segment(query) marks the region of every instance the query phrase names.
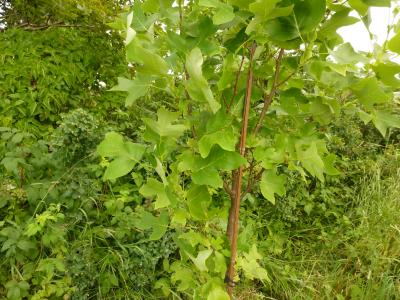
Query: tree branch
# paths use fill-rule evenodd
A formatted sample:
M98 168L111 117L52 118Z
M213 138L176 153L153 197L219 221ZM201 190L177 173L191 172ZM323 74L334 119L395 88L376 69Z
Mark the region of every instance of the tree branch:
M253 134L256 135L261 128L267 111L269 107L272 102L273 98L275 95L277 90L278 84L277 82L279 77L280 71L281 61L283 57L284 51L282 47L279 52L278 58L276 60L275 73L272 85L271 91L264 99L264 105L258 121L256 126L253 131Z
M234 184L235 190L233 191L234 195L231 208L229 212L228 226L227 231L230 244L231 255L229 265L226 273L227 291L232 299L233 287L233 282L237 253L237 243L239 227L239 215L242 186L243 172L243 166L240 166L235 173L234 180ZM250 51L250 61L246 89L245 102L243 110L242 128L241 133L239 147L239 151L240 155L244 156L246 151L246 143L249 117L251 104L251 100L253 81L253 60L256 47L256 43L254 42Z
M226 109L227 112L229 112L233 103L235 96L236 98L237 92L237 91L239 79L241 72L245 57L243 53L240 65L238 70L236 74L236 76L233 93L228 105Z

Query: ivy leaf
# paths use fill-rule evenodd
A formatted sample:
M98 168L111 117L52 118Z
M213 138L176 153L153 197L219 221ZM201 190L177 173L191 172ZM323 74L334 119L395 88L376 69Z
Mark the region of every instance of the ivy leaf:
M114 159L108 166L104 175L105 180L115 179L119 177L123 176L129 173L133 168L141 159L145 151L145 146L140 144L136 144L128 141L126 143L121 135L115 132L111 132L106 134L105 138L97 148L97 153L102 156L107 157Z
M152 230L152 232L149 238L151 240L159 240L165 233L167 231L169 220L168 212L164 210L160 213L160 215L156 217L150 213L146 211L142 211L139 216L139 218L135 220L135 225L138 229L143 230L153 229Z
M194 48L186 58L186 68L190 78L186 83L186 89L192 99L198 102L207 102L213 113L217 112L221 107L219 103L215 99L206 79L203 77L202 70L203 59L201 51L199 48Z
M218 0L200 0L199 3L200 6L203 6L217 9L216 12L213 17L213 22L215 25L219 25L232 21L235 16L235 15L233 11L233 7L229 5Z
M192 185L192 186L189 190L187 196L188 206L190 213L194 219L198 219L200 220L207 219L207 209L211 202L211 196L208 191L207 187L205 186Z
M374 76L369 78L361 79L358 83L352 86L351 88L354 93L363 105L368 108L372 108L375 104L388 102L393 97L388 93L383 90L379 84L378 80Z
M148 91L151 85L151 81L149 77L141 76L134 79L135 80L125 79L127 78L118 77L118 84L109 90L112 91L118 91L129 92L125 102L125 106L128 107L132 105L137 99L147 94Z
M260 183L260 189L262 194L267 200L273 204L275 204L275 194L279 195L280 196L284 196L286 193L285 185L286 181L286 179L284 175L276 175L276 170L265 170L263 173Z

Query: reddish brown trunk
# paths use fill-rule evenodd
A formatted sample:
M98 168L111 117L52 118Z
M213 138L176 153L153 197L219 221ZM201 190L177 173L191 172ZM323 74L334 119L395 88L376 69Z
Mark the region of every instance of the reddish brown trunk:
M230 261L226 275L227 289L228 294L232 297L234 283L233 281L235 273L235 267L237 252L237 242L239 226L239 217L240 203L242 191L243 167L242 165L239 169L234 172L233 179L233 189L231 199L232 201L229 215L227 233L230 241L231 255ZM244 157L246 150L246 143L248 126L248 122L251 103L251 99L253 78L252 62L256 46L255 42L252 46L250 54L250 62L246 90L245 103L243 113L242 127L239 148L239 153Z

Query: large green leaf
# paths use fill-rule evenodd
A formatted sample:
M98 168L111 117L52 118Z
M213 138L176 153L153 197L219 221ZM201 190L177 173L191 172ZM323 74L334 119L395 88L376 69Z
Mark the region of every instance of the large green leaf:
M397 77L400 73L400 65L399 65L395 63L389 62L387 63L380 63L375 66L373 66L373 70L374 70L378 79L385 84L394 88L399 88L400 86L400 81Z
M205 186L192 185L187 194L187 201L189 210L191 215L196 219L207 219L207 209L211 202L211 196L208 191L207 187Z
M233 127L231 118L222 110L217 112L217 113L210 117L207 123L207 132L203 135L199 141L199 151L202 157L204 158L208 156L210 152L212 147L217 144L223 149L227 151L235 151L237 140L237 136Z
M199 48L194 48L186 58L186 68L190 79L186 83L186 89L192 99L198 102L207 102L212 112L217 112L221 107L219 103L215 99L206 79L203 76L202 69L203 59L201 51Z
M139 218L135 219L135 225L138 229L145 230L151 229L152 232L149 238L151 240L158 240L164 235L168 228L169 218L167 211L163 210L158 216L155 216L149 212L145 211L140 212Z
M207 7L216 8L216 11L213 17L213 22L215 25L219 25L232 21L235 16L235 15L233 11L233 7L221 1L217 0L199 0L199 5Z
M266 30L271 39L278 41L287 41L292 40L312 31L315 30L324 16L326 9L326 4L325 0L292 0L283 2L287 5L292 4L294 5L293 12L290 16L285 17L281 17L271 20L266 23Z
M388 102L392 99L392 94L384 91L375 77L366 78L361 80L351 88L353 92L364 106L368 108L372 108L376 104Z
M244 272L247 278L252 279L264 280L269 282L270 280L268 273L266 269L262 268L259 262L263 257L258 253L257 248L255 244L253 244L249 252L244 254L243 256L238 258L238 265Z
M128 61L133 62L139 64L139 69L142 74L154 75L158 75L163 76L167 75L169 69L167 64L163 58L157 54L154 50L150 50L143 47L138 40L139 39L134 39L131 43L126 46L126 50L127 56Z
M235 152L225 151L218 146L214 146L207 158L202 158L199 156L189 152L184 153L180 156L179 171L192 171L192 179L195 184L200 185L208 185L218 189L223 186L223 182L219 174L219 170L226 171L230 171L236 169L247 162L239 153Z
M390 39L387 44L388 49L396 53L400 54L400 32L398 32L395 36Z
M296 145L296 150L297 158L301 163L304 168L313 176L317 177L320 181L324 181L324 175L325 165L322 157L318 150L317 144L314 140L312 142L300 140Z
M142 77L137 77L133 80L128 79L120 77L118 79L118 85L114 86L111 90L112 91L121 91L128 92L128 95L126 99L125 104L126 106L130 106L139 98L147 94L148 91L151 85L151 81L149 77L148 77L140 76Z
M387 129L392 127L399 128L400 128L400 115L393 114L389 112L383 111L374 111L372 115L372 121L383 137L385 137L387 132Z
M202 272L207 272L208 270L206 263L207 260L211 255L213 251L214 250L208 249L204 250L201 250L196 257L191 257L192 260L196 267Z
M160 137L169 137L176 138L180 137L187 128L184 124L173 124L177 122L180 114L177 112L170 112L164 108L160 108L157 112L158 121L154 121L153 119L147 118L143 118L144 123L145 123L147 128L156 134Z
M154 204L155 209L158 209L163 208L168 206L172 203L175 203L176 201L175 197L173 195L169 190L168 186L166 186L161 182L155 179L151 178L147 179L147 183L142 186L139 191L144 197L151 197L155 196L156 200Z
M128 174L133 168L141 159L145 151L145 146L140 144L133 143L128 141L124 141L123 137L119 134L115 132L111 132L106 134L105 138L102 142L97 148L97 153L102 156L111 158L113 160L108 166L106 171L104 175L105 180L115 179L124 175Z
M347 64L354 65L358 63L365 63L369 60L363 55L354 51L354 50L350 43L346 43L341 45L335 50L330 53L337 63L342 64Z
M260 183L260 189L263 196L269 201L273 204L275 204L275 194L279 195L280 196L284 196L286 192L285 185L286 181L286 177L283 175L276 175L276 170L265 170L263 173Z
M326 22L325 21L321 27L320 31L318 32L319 36L322 36L329 39L331 35L333 35L340 27L347 26L351 25L360 21L357 17L349 16L350 9L344 9L340 11L335 13L334 14L330 19L329 18Z
M248 25L246 29L246 33L249 34L257 29L258 25L268 20L277 18L279 17L288 16L292 13L294 5L290 5L286 7L279 7L275 6L282 0L259 0L254 2L249 5L249 9L255 16Z

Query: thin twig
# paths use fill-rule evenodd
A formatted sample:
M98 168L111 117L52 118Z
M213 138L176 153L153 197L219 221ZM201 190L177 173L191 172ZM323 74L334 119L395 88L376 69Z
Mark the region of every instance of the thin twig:
M256 135L262 126L266 113L267 112L269 107L272 102L274 96L275 96L277 89L277 82L279 77L280 71L281 61L284 53L284 49L282 47L279 52L278 58L276 59L275 74L272 85L271 91L264 99L264 105L258 121L256 126L253 131L253 134Z
M15 27L30 31L42 30L50 28L95 28L95 26L91 25L71 24L65 24L61 22L57 22L59 23L47 24L39 24L41 25L36 24L24 23L17 26Z
M236 74L236 76L233 93L231 98L229 102L229 105L227 105L226 111L229 112L233 103L235 96L236 98L238 85L240 75L242 70L242 68L244 61L244 59L245 57L243 53L240 65L238 70Z
M224 189L230 197L231 198L233 198L233 192L229 186L228 182L224 180L223 185Z

